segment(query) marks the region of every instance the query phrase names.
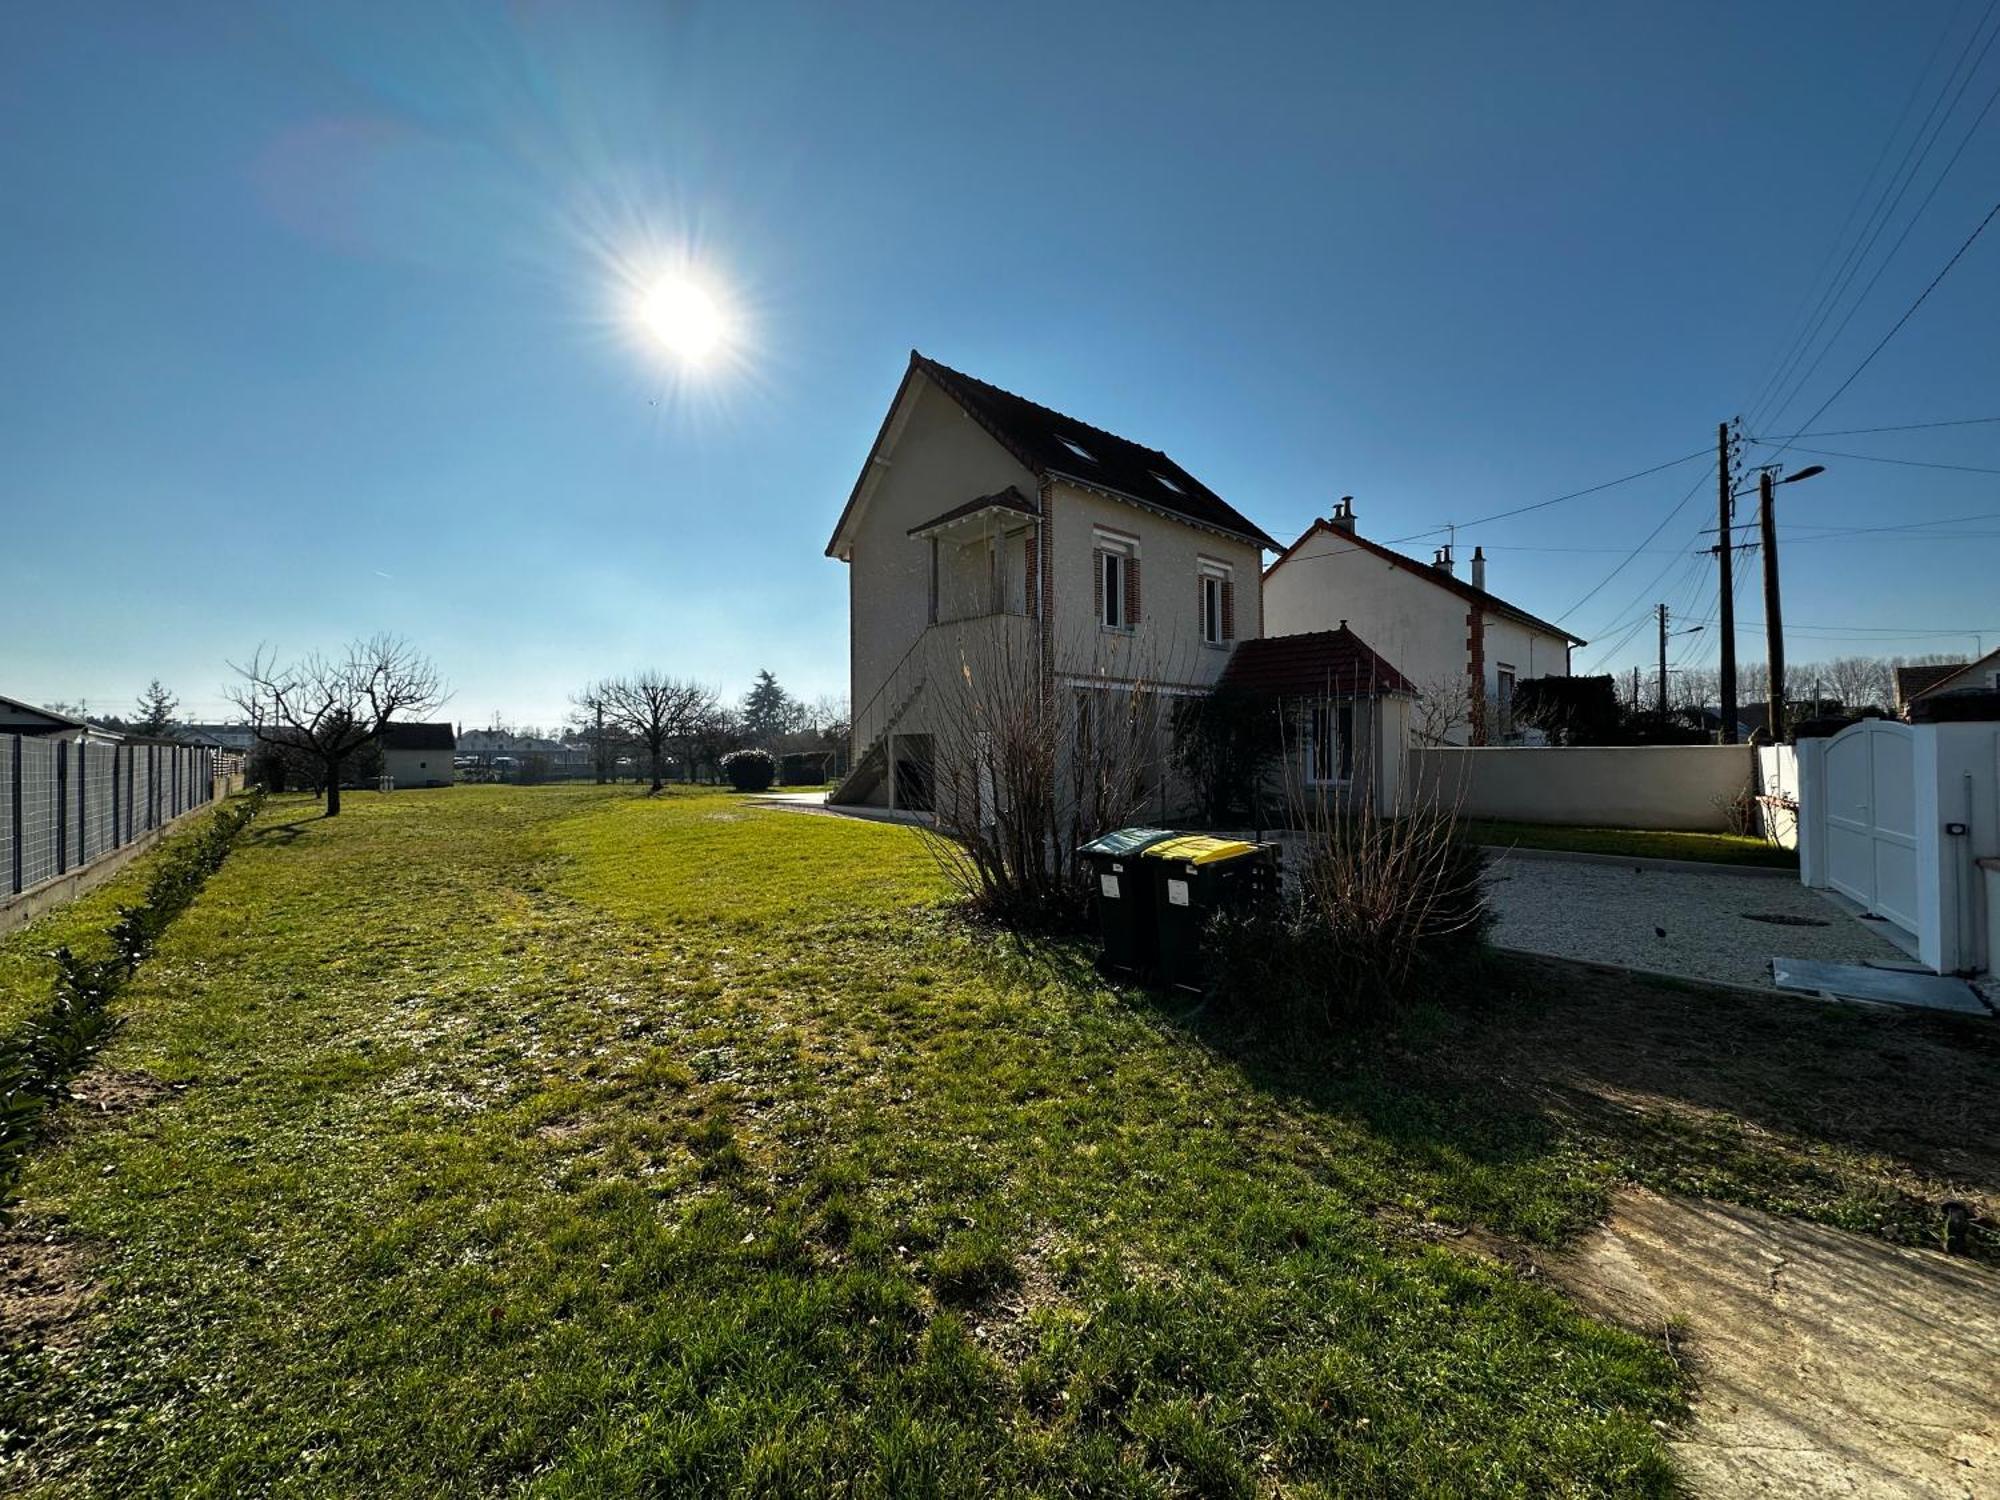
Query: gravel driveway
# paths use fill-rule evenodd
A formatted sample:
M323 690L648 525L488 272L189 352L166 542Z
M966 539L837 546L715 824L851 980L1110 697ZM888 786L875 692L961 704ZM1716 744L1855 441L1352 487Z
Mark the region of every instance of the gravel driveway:
M1629 865L1541 859L1519 851L1494 858L1486 881L1498 918L1493 941L1503 946L1570 958L1665 972L1700 979L1772 989L1770 962L1774 955L1861 964L1872 960L1901 965L1909 961L1904 951L1796 880L1717 871L1686 872Z

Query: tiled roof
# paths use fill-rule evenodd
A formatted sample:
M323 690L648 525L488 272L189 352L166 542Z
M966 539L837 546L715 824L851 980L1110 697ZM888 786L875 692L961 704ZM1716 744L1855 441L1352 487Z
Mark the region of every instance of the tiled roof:
M1415 692L1403 674L1344 626L1335 630L1244 640L1237 645L1221 679L1225 685L1273 693L1285 697L1349 696Z
M1039 505L1021 493L1018 488L1010 485L1006 489L968 501L910 529L908 534L915 536L988 509L1000 509L1011 510L1031 517L1040 515Z
M1264 573L1267 579L1307 540L1318 533L1324 532L1420 577L1484 609L1513 619L1534 629L1566 639L1575 647L1586 645L1586 641L1442 569L1408 556L1321 518L1300 535Z
M385 749L410 750L451 750L455 748L456 738L452 723L401 723L391 722L383 731L381 742Z
M1901 666L1894 668L1895 697L1898 704L1905 704L1965 671L1970 663L1959 663Z
M911 351L912 365L930 376L1038 475L1054 473L1276 550L1278 543L1165 454L1085 423Z

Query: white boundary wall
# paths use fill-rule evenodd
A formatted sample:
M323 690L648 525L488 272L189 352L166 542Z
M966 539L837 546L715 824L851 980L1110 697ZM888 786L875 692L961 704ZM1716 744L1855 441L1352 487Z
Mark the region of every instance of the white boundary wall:
M1766 745L1757 746L1757 831L1773 844L1786 849L1797 849L1799 841L1799 787L1797 751L1793 745Z
M1525 822L1672 831L1730 831L1732 806L1752 794L1755 763L1751 746L1689 746L1413 748L1409 753L1412 791L1429 798L1456 803L1463 816Z

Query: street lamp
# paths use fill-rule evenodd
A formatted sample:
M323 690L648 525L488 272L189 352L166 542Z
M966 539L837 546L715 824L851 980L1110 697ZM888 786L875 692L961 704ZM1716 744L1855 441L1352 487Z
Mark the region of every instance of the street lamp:
M1775 465L1764 466L1759 472L1759 521L1764 583L1769 686L1768 731L1772 743L1782 743L1785 731L1785 667L1773 493L1777 485L1794 483L1825 473L1825 466L1815 464L1778 479Z

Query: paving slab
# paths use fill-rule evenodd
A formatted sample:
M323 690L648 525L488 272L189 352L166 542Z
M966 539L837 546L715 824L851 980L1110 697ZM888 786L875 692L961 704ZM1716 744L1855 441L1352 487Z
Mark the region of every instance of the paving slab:
M1609 1221L1580 1244L1546 1260L1547 1272L1589 1312L1660 1338L1691 1362L1699 1384L1689 1423L1672 1446L1693 1492L1725 1500L1746 1496L1988 1497L2000 1494L2000 1273L1983 1264L1740 1208L1630 1190L1619 1195Z
M1780 956L1772 958L1773 980L1778 989L1984 1016L1988 1010L1970 984L1962 980L1900 966L1870 966L1795 959Z

